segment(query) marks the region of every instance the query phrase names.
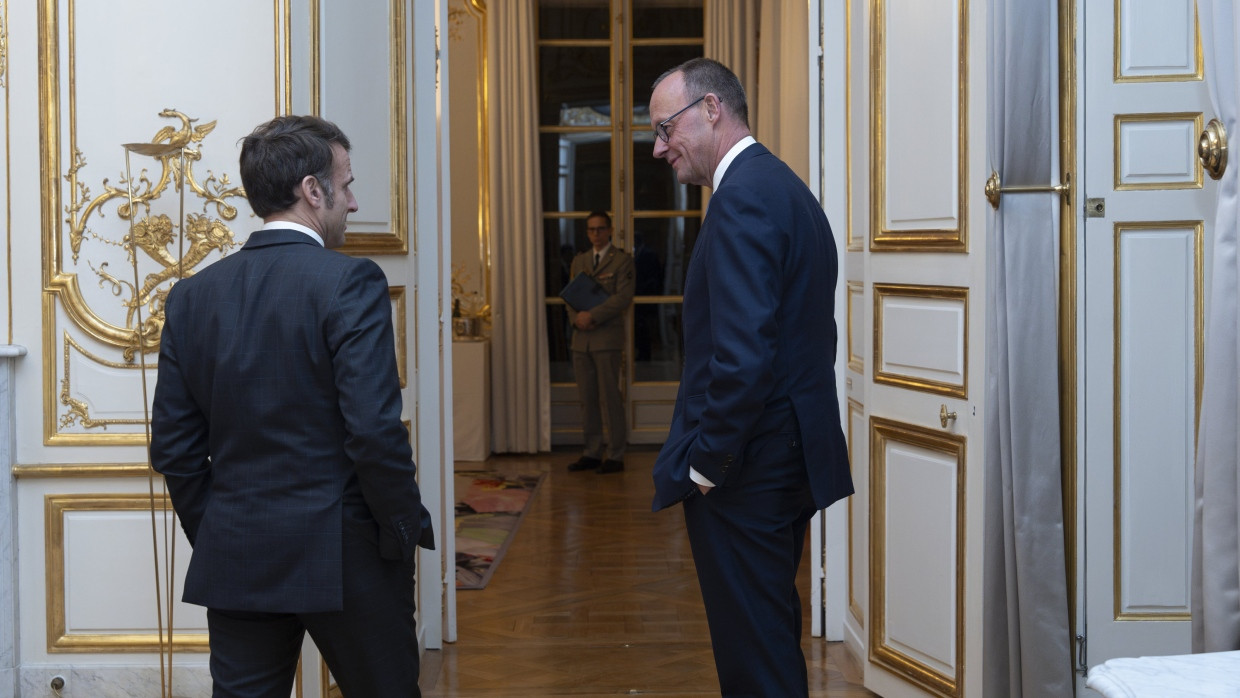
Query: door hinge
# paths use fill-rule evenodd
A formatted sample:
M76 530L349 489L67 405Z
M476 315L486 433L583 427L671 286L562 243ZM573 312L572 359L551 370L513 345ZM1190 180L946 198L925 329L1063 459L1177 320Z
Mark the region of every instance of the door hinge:
M1076 647L1076 663L1075 672L1081 676L1085 676L1089 670L1086 664L1086 637L1082 634L1075 635Z

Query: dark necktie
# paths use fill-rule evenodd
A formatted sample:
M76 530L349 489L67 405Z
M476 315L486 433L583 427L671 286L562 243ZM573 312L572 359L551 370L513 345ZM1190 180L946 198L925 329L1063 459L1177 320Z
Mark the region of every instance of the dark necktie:
M595 253L594 256L594 269L597 269L600 259L600 257L599 253Z

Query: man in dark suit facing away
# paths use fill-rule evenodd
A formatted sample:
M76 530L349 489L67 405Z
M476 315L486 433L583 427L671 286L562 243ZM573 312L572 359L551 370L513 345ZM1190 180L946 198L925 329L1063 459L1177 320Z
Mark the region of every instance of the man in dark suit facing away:
M408 433L403 424L387 280L376 263L331 251L344 242L347 215L356 210L347 138L334 124L312 116L281 116L256 128L242 143L239 172L253 210L265 223L238 252L173 285L167 298L152 419L151 462L164 479L193 551L182 594L185 602L207 606L214 698L289 697L304 633L310 632L345 697L418 696L419 655L414 617L414 564L417 547L433 548L430 516L422 505Z
M666 159L682 184L710 186L713 190L686 274L683 302L684 369L668 438L654 466L655 511L681 502L705 605L722 695L779 698L808 695L807 670L801 647L801 605L795 582L808 523L814 512L853 492L834 379L836 343L833 302L838 267L834 239L820 204L795 173L750 136L744 90L731 70L710 59L694 59L667 72L655 82L650 104L655 157Z

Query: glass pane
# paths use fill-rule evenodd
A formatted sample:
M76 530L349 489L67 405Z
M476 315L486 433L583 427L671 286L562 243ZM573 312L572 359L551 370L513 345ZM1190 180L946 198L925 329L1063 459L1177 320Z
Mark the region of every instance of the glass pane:
M660 303L652 304L636 303L633 310L634 326L633 338L634 382L679 382L683 362L681 317L682 306L678 303Z
M678 182L673 169L665 160L655 158L653 154L653 132L634 132L633 151L632 155L634 191L633 206L636 211L698 211L702 205L702 191L699 185L685 185Z
M684 278L691 252L700 228L700 220L696 217L674 217L676 218L634 219L633 249L636 279L637 295L642 296L655 295L678 296L683 294Z
M543 209L545 213L599 210L611 210L612 177L614 172L610 132L595 133L540 134L540 145Z
M640 38L703 37L703 0L633 0L633 37Z
M633 71L632 98L635 110L640 109L647 111L645 119L641 124L649 127L648 105L653 83L663 73L690 59L703 56L703 45L637 46L633 47Z
M539 39L610 39L609 15L609 0L540 0L539 5Z
M603 125L610 125L610 47L573 47L545 46L539 48L540 91L539 125L559 125L566 120L563 116L583 107L590 108L603 114Z
M575 381L572 368L571 355L569 347L570 327L571 327L565 305L548 305L547 310L547 321L548 343L550 362L550 382L555 383L571 383Z

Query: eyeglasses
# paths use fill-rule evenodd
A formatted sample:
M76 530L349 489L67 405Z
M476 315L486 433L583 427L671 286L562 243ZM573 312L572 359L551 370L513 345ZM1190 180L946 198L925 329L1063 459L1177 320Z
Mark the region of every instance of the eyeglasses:
M655 130L658 137L666 143L670 141L669 123L682 113L703 100L706 95L703 95L655 126Z
M588 233L609 231L611 229L610 226L599 226L597 227L587 227L587 231Z

